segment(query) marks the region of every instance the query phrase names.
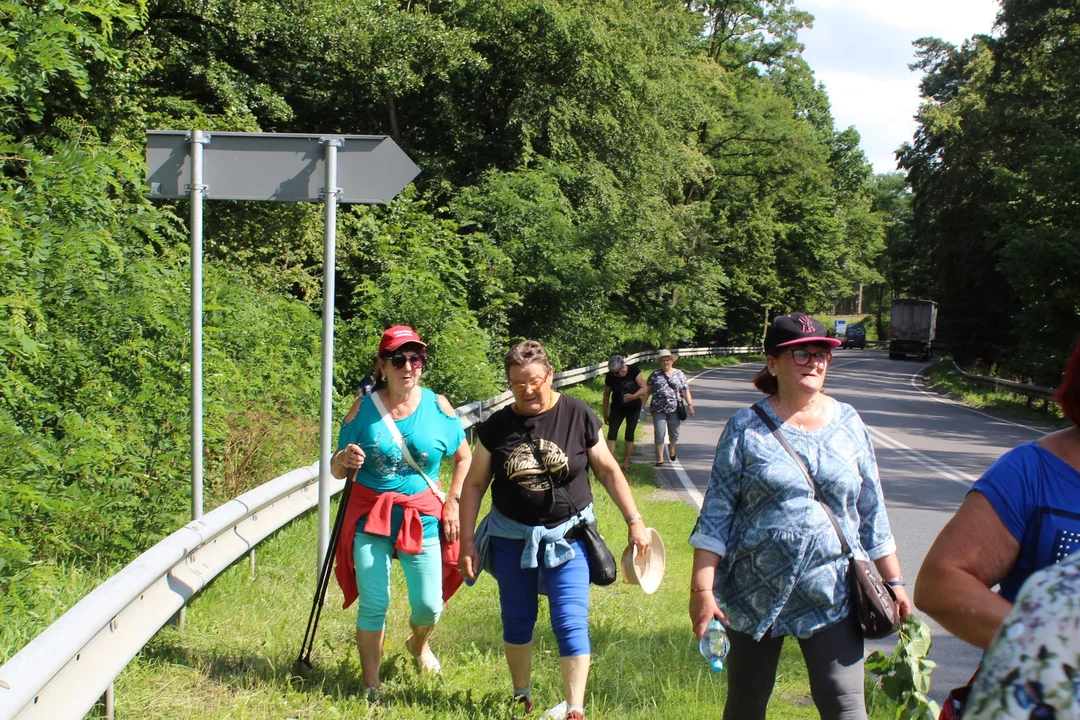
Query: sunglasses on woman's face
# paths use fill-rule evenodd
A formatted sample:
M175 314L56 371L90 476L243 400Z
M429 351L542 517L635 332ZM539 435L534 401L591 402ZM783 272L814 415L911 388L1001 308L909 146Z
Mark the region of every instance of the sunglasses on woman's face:
M831 352L827 351L812 353L805 350L792 350L791 355L794 363L799 366L807 366L812 360L817 364L821 364L827 366L831 363L833 356Z
M389 360L392 366L396 369L403 369L407 363L411 365L413 369L418 369L423 368L427 360L427 355L422 353L418 353L411 355L406 355L403 353L397 353L390 356L383 356L383 358Z

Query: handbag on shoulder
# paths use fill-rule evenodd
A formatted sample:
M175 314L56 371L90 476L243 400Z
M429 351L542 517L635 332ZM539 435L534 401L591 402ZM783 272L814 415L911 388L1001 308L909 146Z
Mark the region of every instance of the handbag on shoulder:
M821 500L817 484L804 462L783 436L776 424L760 405L754 404L753 409L770 430L773 435L800 467L814 492L814 498L823 508L840 540L842 552L849 557L849 578L852 602L864 637L868 639L880 639L897 632L901 623L894 593L891 587L881 583L869 562L855 557L830 507Z
M660 373L670 388L675 392L677 401L676 414L680 421L687 421L688 413L681 394L670 381L667 376Z
M613 555L600 534L596 522L587 521L582 524L582 540L586 550L589 572L590 583L599 586L606 586L614 583L617 577L617 566Z

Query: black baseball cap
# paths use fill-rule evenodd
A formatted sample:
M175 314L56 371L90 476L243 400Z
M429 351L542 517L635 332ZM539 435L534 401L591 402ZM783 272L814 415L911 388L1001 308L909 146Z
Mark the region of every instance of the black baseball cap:
M834 338L827 337L826 330L823 324L811 316L801 313L791 313L774 318L766 333L764 345L766 354L775 355L777 351L794 345L815 343L826 345L830 347L837 347L842 343Z

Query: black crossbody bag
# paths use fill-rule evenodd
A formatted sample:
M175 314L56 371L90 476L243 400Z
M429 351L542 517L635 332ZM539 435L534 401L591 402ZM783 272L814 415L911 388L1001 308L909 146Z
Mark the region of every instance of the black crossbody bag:
M581 514L580 510L564 487L559 486L558 490L562 492L564 497L579 520L577 528L586 551L590 583L599 586L606 586L614 583L617 577L617 566L613 555L600 534L596 522L586 520ZM557 486L555 477L551 474L539 448L534 441L530 431L521 424L520 430L540 467L548 477L551 484L553 496Z
M821 498L817 484L803 460L788 443L773 420L760 405L754 404L753 409L785 450L796 461L812 488L815 500L821 505L838 535L843 553L849 556L849 580L852 599L864 638L872 639L884 638L898 631L901 623L893 589L879 581L869 562L855 558L833 512Z

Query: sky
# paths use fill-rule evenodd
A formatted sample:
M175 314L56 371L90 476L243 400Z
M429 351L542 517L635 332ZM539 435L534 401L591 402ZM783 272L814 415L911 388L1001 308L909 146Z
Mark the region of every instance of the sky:
M836 126L839 130L854 125L861 135L863 150L877 173L896 171L894 151L913 136L916 126L913 118L919 107L918 85L922 73L909 71L908 64L915 60L912 41L925 36L938 37L958 45L973 34L990 34L999 6L995 0L796 0L795 6L814 14L814 28L801 30L799 38L805 46L804 57L828 92Z

